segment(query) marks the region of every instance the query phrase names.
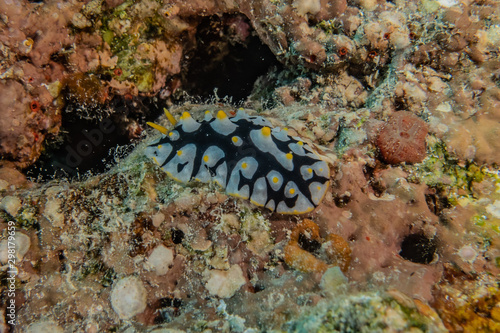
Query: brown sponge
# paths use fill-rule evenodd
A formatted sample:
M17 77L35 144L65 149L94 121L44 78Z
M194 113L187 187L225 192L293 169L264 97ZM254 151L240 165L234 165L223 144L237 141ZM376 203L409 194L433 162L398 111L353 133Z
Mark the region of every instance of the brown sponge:
M377 145L385 161L391 164L395 164L403 162L410 163L417 163L422 161L426 155L426 147L425 138L428 132L428 126L424 121L410 112L404 111L400 111L394 113L389 119L380 132L377 139Z

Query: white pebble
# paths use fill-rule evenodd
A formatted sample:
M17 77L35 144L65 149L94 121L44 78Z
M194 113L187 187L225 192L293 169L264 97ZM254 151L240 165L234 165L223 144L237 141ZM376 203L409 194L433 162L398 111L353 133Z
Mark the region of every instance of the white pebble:
M164 275L168 272L169 268L172 264L174 259L174 252L172 249L168 248L163 245L158 245L152 252L145 264L145 268L149 270L155 271L156 275Z
M243 275L243 272L240 266L235 264L230 267L228 271L218 270L210 270L208 273L210 277L209 278L205 286L210 294L217 296L221 298L229 298L233 296L246 282L246 281Z
M452 112L452 107L450 103L448 102L444 102L440 104L436 107L436 110L444 113L448 113Z
M31 242L29 237L23 233L17 231L14 236L14 240L10 241L7 239L0 241L0 262L5 265L9 259L8 257L9 243L14 243L14 247L15 251L14 254L17 261L21 261L30 248Z
M438 3L443 7L448 8L456 5L460 2L456 0L437 0Z
M22 204L20 199L14 196L5 196L0 203L0 209L2 209L12 216L16 216Z
M155 227L159 227L161 224L165 219L165 215L163 213L159 212L152 216L152 222Z
M111 303L113 309L121 319L129 319L134 316L143 312L146 308L147 292L141 281L136 277L130 276L122 279L115 283L110 295Z
M465 245L458 251L458 255L465 261L471 263L473 263L475 260L478 254L475 249L471 246L469 245Z

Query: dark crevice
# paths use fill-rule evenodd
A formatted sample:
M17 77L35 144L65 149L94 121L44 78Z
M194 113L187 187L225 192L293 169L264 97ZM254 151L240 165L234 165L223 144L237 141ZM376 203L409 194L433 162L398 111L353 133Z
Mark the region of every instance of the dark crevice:
M104 172L115 163L115 151L120 148L120 156L124 156L133 149L132 142L140 137L140 133L135 133L130 124L144 124L146 117L157 117L161 111L154 98L142 97L126 98L122 96L116 96L105 105L92 105L93 113L101 118L82 119L82 112L77 112L81 105L72 100L69 101L63 112L61 131L57 138L47 142L45 151L35 164L25 170L27 176L34 180L41 181L62 178L75 179L87 173L96 174Z
M429 238L422 233L415 233L409 235L405 237L401 245L401 251L398 253L401 257L414 263L427 264L431 263L434 259L437 248L436 240Z
M196 37L197 46L185 55L187 60L187 69L182 77L182 86L189 95L205 100L213 96L215 90L218 97L228 97L230 101L236 104L243 102L251 93L255 81L261 76L266 74L272 68L281 65L267 46L262 43L251 27L250 23L244 15L223 15L223 17L215 16L204 17L198 26Z
M321 243L318 241L314 239L309 238L309 237L302 233L300 233L298 239L298 243L301 248L306 251L313 253L318 253L321 248Z

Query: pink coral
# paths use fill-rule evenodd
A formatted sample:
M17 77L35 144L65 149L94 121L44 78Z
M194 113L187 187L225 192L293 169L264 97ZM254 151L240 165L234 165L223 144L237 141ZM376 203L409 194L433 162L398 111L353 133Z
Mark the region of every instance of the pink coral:
M393 114L380 132L377 141L377 145L385 161L392 164L404 162L409 163L417 163L422 161L426 155L426 149L425 138L428 132L428 126L424 121L410 112L401 111Z

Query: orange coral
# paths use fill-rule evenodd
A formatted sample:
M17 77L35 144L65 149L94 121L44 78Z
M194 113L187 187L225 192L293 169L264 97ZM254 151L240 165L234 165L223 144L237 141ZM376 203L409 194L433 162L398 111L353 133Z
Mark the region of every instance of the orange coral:
M284 247L285 258L285 262L291 267L300 271L309 273L314 272L323 273L331 266L339 266L343 272L346 272L351 260L351 250L348 244L341 236L334 234L328 234L324 243L319 234L319 226L310 219L305 219L295 227L292 231L289 243ZM311 241L326 244L325 251L328 258L331 264L329 264L302 248L299 242L301 234Z
M349 266L351 259L351 250L346 240L340 236L336 234L328 234L325 241L330 244L325 250L327 255L332 263L334 263L339 266L340 269L345 273Z
M39 111L41 107L39 102L35 100L33 100L32 102L31 100L30 106L30 110L35 113Z
M300 234L307 235L310 240L320 240L319 233L319 227L312 220L304 219L304 221L296 226L292 231L291 237L290 241L284 249L285 257L285 261L289 266L294 268L303 272L318 272L323 273L328 269L328 265L323 261L317 258L312 254L301 248L299 244L299 238Z

